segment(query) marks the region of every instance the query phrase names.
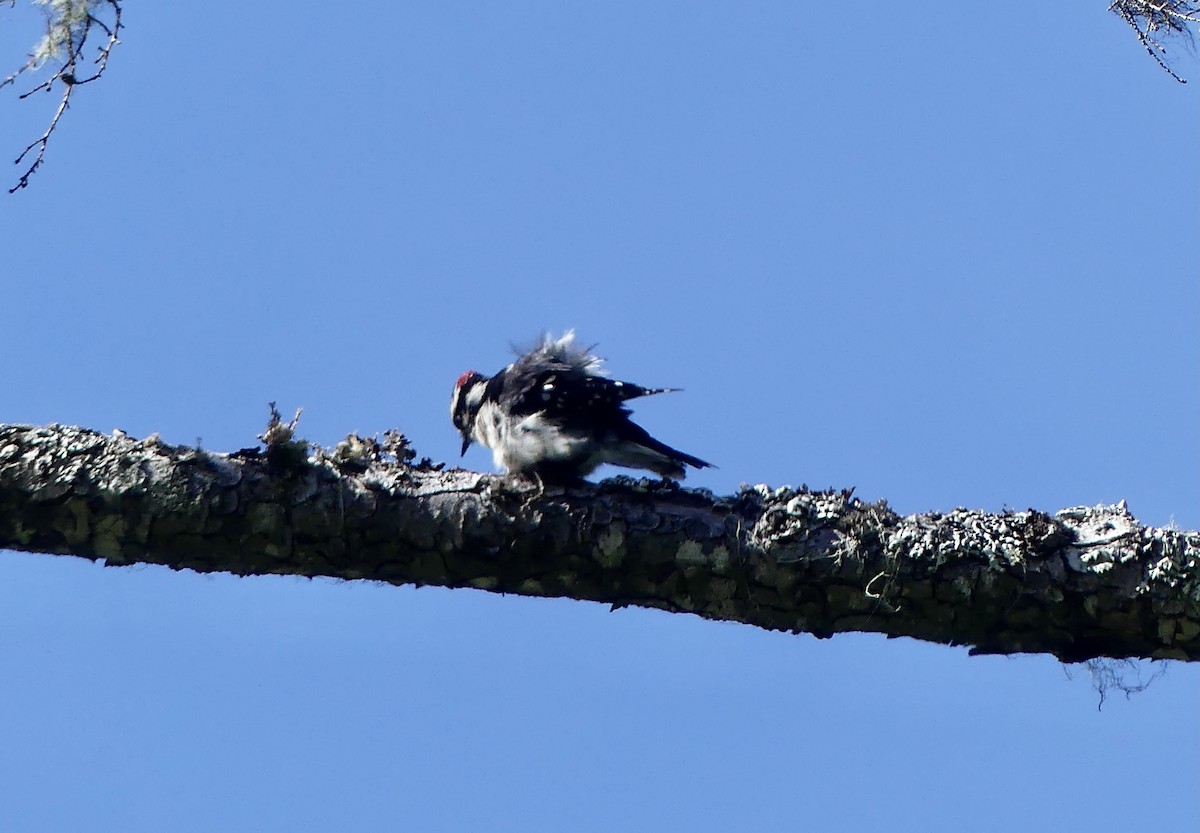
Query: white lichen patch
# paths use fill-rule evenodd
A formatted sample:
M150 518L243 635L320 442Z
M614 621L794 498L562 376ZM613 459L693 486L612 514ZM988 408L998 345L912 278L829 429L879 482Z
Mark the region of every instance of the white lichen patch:
M752 487L742 486L742 495L752 495L764 504L753 524L746 532L746 539L751 546L766 551L780 563L793 563L807 557L815 550L826 554L841 547L842 534L834 528L852 502L851 491L831 491L813 492L804 487L798 490L786 486L775 489L760 484Z
M303 408L297 408L291 421L287 423L283 422L275 402L269 403L270 413L269 423L259 438L267 447L275 447L291 443L306 444L295 439L295 434Z
M478 493L483 489L482 482L490 479L490 475L463 470L455 470L441 473L439 478L418 482L414 489L403 469L383 469L373 468L360 478L363 484L392 493L404 491L416 497L429 497L441 495L452 495L465 492Z
M1140 544L1140 525L1129 511L1125 500L1113 505L1082 506L1067 508L1056 513L1056 518L1073 533L1074 544L1066 549L1065 556L1068 566L1078 572L1108 573L1115 565L1135 560L1142 551Z
M741 486L742 491L756 494L761 498L768 501L777 501L785 499L795 492L791 487L784 486L773 488L766 484L756 484L752 486L747 486L744 482Z
M1094 546L1115 542L1137 533L1140 528L1136 520L1129 511L1126 503L1123 499L1118 504L1110 505L1099 504L1093 507L1084 506L1067 508L1056 513L1057 518L1075 531L1075 540L1081 546Z
M365 438L355 433L350 433L335 446L332 456L334 460L342 463L366 465L379 459L380 447L378 441L372 438Z
M885 546L890 556L929 561L932 567L939 567L954 559L971 558L985 561L989 570L1000 572L1024 565L1026 554L1023 530L1029 522L1030 512L995 515L980 511L958 508L947 514L927 514L908 517L886 537Z
M1142 530L1143 545L1160 556L1149 565L1146 572L1146 579L1138 585L1137 590L1144 593L1149 591L1151 586L1156 584L1170 589L1173 594L1182 596L1193 603L1200 603L1200 532L1148 527Z
M849 498L846 492L825 491L827 492L802 492L797 494L786 503L784 509L790 515L808 518L819 521L837 518L846 509Z

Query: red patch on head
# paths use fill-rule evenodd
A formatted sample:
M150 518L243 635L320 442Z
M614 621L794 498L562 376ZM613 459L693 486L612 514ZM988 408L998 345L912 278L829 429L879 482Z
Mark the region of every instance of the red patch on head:
M457 381L455 387L460 388L468 381L474 377L480 375L471 369L460 376Z

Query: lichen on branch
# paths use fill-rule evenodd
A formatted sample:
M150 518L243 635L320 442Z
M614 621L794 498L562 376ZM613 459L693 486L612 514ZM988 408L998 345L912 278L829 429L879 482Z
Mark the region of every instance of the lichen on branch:
M380 443L348 440L344 450L280 455L276 446L221 453L54 424L46 427L0 426L0 548L101 558L113 565L144 563L227 573L316 575L587 600L619 606L635 605L823 637L858 630L966 646L983 653L1042 652L1067 660L1142 657L1200 660L1200 533L1141 526L1123 504L1062 510L989 513L967 509L900 517L883 502L862 502L848 490L747 487L728 497L658 481L615 478L600 483L541 488L509 478L449 469L414 457L399 433Z

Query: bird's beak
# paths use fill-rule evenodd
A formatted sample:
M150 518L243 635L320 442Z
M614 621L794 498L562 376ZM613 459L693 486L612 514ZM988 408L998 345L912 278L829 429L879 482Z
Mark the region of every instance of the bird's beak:
M464 456L467 450L472 443L472 438L468 435L464 435L463 440L460 456Z

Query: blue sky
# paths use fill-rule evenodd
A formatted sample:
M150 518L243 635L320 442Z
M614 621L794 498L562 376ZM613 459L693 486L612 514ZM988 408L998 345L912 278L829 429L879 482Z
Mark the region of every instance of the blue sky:
M127 3L127 30L104 82L81 90L30 189L0 200L6 385L0 386L0 422L65 422L229 451L254 442L272 399L286 412L304 405L301 434L329 446L349 431L404 430L422 455L456 461L458 439L445 413L452 381L468 367L491 373L541 330L574 327L628 380L687 389L640 405L638 420L672 444L719 464L688 481L724 493L748 483L849 487L905 512L957 507L1047 509L1125 499L1143 522L1200 528L1197 294L1200 64L1182 52L1183 87L1159 71L1104 3L956 8L922 2L830 14L789 3L404 3L382 19L371 5L264 2L221 11L197 5ZM1176 663L1145 693L1097 705L1086 678L1045 657L969 658L965 650L857 634L824 641L681 616L572 602L293 578L201 576L151 567L108 569L77 559L3 553L0 581L0 828L10 832L73 830L718 830L756 828L935 830L1194 829L1200 824L1200 670ZM22 103L0 92L0 147L11 157L39 134L55 103L47 96ZM23 5L0 8L0 46L15 65L38 32ZM489 456L475 448L464 464L486 470Z

